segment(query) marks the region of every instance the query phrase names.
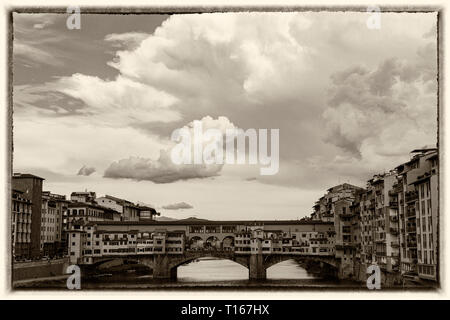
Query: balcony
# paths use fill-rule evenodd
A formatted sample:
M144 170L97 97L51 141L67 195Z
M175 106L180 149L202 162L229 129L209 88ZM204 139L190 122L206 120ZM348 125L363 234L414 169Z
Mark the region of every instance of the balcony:
M403 191L403 187L402 183L397 183L392 186L392 190L391 191L396 194L401 192Z
M407 233L416 233L416 226L409 226L411 227L407 227L406 230Z
M406 211L406 217L409 218L414 217L414 218L416 217L416 213L415 209L410 209Z
M412 202L418 199L418 192L416 191L409 191L411 192L406 192L405 195L405 200L407 203Z

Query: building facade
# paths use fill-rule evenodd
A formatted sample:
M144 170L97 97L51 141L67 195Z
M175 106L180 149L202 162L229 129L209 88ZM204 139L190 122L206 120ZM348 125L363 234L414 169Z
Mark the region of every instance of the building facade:
M121 212L120 221L139 221L140 213L140 207L129 201L108 195L103 196L105 197L100 197L95 200L99 205L110 208L120 213ZM149 216L152 217L152 215Z
M411 160L397 167L398 178L397 187L399 201L400 237L401 273L410 276L418 276L423 279L436 280L437 273L436 268L438 264L438 213L439 207L438 197L439 193L438 186L438 153L436 149L419 149L412 152L413 155Z
M67 213L67 230L71 230L73 228L71 226L80 222L81 221L85 224L89 222L104 221L117 221L121 219L119 219L120 213L110 208L106 207L93 203L76 202L72 202L68 204Z
M43 178L30 174L14 173L12 177L12 186L13 190L18 190L22 192L23 199L29 200L31 203L32 212L31 217L30 252L30 258L36 258L41 256L40 238L41 236L41 220L42 198L42 190Z
M354 201L356 192L364 189L347 183L346 183L332 187L328 189L326 194L317 201L313 207L314 212L312 213L311 218L314 220L318 220L326 222L334 222L335 204L338 200L343 199Z
M79 202L90 203L94 203L96 198L96 193L91 191L85 191L83 192L72 192L71 195L70 200L73 202Z
M13 260L20 260L29 258L31 255L31 234L32 212L32 202L28 199L24 198L22 191L12 189L12 205L11 203L12 210L12 226L11 230L12 234L12 252Z
M139 219L140 221L144 221L155 220L156 215L157 216L160 216L160 213L158 212L153 208L146 206L140 206L138 205L140 213L139 214Z
M64 248L66 243L65 238L63 219L65 217L68 206L68 202L64 195L53 194L48 191L43 191L42 196L41 234L40 248L44 255L48 256L63 255L65 252Z

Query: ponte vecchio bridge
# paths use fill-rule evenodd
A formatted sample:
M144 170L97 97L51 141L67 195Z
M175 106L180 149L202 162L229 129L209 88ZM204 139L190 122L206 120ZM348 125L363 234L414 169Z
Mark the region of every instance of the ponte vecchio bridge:
M215 221L190 218L176 221L105 222L90 222L84 226L74 227L69 231L69 248L71 261L74 263L91 265L119 258L136 260L152 269L154 278L176 278L177 267L202 257L215 257L232 260L248 268L250 279L266 279L266 269L277 263L290 259L308 260L332 266L338 270L340 264L334 253L334 225L330 222L303 220L237 221Z

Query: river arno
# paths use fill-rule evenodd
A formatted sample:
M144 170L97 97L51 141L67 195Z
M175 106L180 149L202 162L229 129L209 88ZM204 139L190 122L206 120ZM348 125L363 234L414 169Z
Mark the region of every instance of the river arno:
M275 288L303 289L312 288L333 288L337 289L342 288L364 288L361 283L349 281L341 281L330 279L324 279L316 276L309 273L294 260L289 260L275 265L267 270L267 280L260 281L250 281L248 278L248 269L234 262L228 260L209 258L202 258L197 261L178 267L177 281L172 281L158 280L146 275L120 275L107 276L94 280L84 281L83 288L88 289L157 289L161 288L168 289L176 288L183 289L204 289L208 288L215 289L228 289L238 288L242 289Z
M347 280L327 279L309 273L294 260L288 260L277 264L267 269L267 280L248 280L248 269L232 261L213 258L202 258L195 261L178 267L177 280L171 280L153 279L152 275L138 274L134 272L116 273L105 273L89 278L81 277L81 289L90 290L156 290L160 289L167 290L173 289L204 290L224 289L229 290L324 290L367 290L365 283ZM21 281L12 285L16 289L34 289L67 290L66 280L68 276L57 276L49 278ZM435 286L425 286L410 284L406 286L398 286L383 288L390 290L418 289L423 290L434 290Z

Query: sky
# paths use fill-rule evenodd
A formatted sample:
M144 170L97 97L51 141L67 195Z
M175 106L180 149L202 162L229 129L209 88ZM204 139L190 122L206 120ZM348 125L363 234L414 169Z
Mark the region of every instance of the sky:
M176 218L196 217L210 219L298 219L310 214L315 201L331 187L346 182L363 187L374 174L385 172L408 160L413 149L437 144L437 116L436 13L380 13L380 29L372 29L367 26L368 13L337 12L249 13L176 14L176 15L127 15L81 14L81 28L70 30L66 27L67 14L14 14L13 69L13 172L31 173L45 178L43 189L68 196L73 191L95 191L99 197L106 194L153 206L165 216ZM171 161L170 154L175 144L171 139L172 132L179 128L192 129L194 123L202 123L204 129L215 128L224 133L227 128L279 129L279 172L274 175L259 175L260 164L186 165L178 166Z

